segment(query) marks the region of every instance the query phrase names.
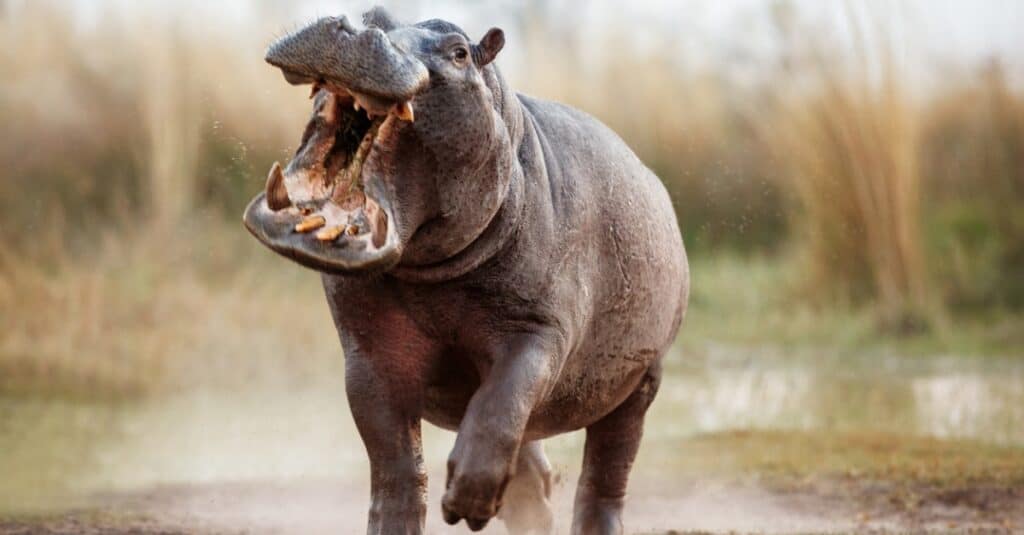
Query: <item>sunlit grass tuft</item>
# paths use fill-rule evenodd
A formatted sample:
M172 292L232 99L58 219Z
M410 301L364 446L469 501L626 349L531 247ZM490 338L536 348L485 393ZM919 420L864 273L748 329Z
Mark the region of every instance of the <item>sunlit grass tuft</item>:
M44 269L6 254L0 262L5 275L0 285L0 369L0 391L95 395L137 394L206 386L230 388L270 384L302 383L325 373L341 375L341 354L316 274L279 260L243 235L240 225L238 229L187 227L169 235L148 231L107 235L88 258L57 257Z

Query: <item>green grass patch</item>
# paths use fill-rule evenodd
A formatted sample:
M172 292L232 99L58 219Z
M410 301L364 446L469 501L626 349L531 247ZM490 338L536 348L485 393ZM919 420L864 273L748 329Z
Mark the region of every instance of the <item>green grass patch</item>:
M712 256L691 258L691 295L689 309L680 340L687 349L699 349L709 343L756 347L770 347L799 352L818 352L822 350L843 355L864 354L919 356L956 354L967 357L1024 355L1024 315L1006 310L963 316L939 316L928 329L893 330L880 322L878 312L871 304L835 303L826 305L807 294L801 279L802 268L794 255L766 256L746 256L720 253Z
M816 431L732 431L702 435L683 441L669 459L679 471L689 474L731 476L752 476L783 481L801 480L820 477L888 481L944 487L955 487L981 484L1012 487L1024 484L1024 448L994 445L973 441L915 437L892 433Z

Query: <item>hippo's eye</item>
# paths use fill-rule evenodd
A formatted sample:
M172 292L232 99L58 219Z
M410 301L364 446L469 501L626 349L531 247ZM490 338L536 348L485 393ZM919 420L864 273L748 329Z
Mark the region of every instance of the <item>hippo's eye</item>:
M465 62L469 55L469 51L464 47L461 46L454 49L453 54L453 58L458 62Z

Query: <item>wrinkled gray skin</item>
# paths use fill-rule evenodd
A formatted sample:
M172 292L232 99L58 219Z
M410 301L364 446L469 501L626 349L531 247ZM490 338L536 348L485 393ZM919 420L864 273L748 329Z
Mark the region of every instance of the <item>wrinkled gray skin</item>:
M459 432L450 457L442 509L445 520L478 530L497 514L513 533L549 532L551 471L539 441L556 434L587 429L583 467L576 494L571 532L581 534L621 533L627 478L641 438L644 415L659 386L662 358L674 338L687 306L688 267L673 208L660 181L613 132L583 112L511 92L491 61L505 44L501 30L492 30L476 44L452 23L434 20L403 27L379 8L364 16L365 30L356 30L346 19L324 18L270 46L267 61L282 69L290 83L317 83L316 111L296 157L280 177L272 171L267 194L258 195L246 211L245 225L264 245L320 272L345 355L348 400L369 457L372 483L368 534L422 533L426 510L426 476L421 453L420 420ZM337 122L354 118L353 100L384 120L360 169L366 204L324 159L351 160L352 145L322 141L335 138ZM330 241L292 230L305 213L324 213L329 223L359 221L358 230ZM414 121L399 121L394 112L403 101L415 109Z

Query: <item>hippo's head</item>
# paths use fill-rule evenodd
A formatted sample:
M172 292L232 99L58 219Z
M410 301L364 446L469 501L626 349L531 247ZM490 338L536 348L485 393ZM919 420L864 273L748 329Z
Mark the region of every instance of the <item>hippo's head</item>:
M435 20L405 27L379 8L364 15L365 30L355 29L346 18L323 18L271 44L265 60L282 71L289 84L311 84L314 110L293 160L283 169L275 162L268 177L265 190L247 206L243 221L249 231L265 245L307 267L330 273L380 272L398 265L429 265L456 254L480 234L499 208L509 179L495 155L508 154L509 135L500 111L499 81L489 64L504 45L503 31L493 28L478 42L473 44L457 26Z

